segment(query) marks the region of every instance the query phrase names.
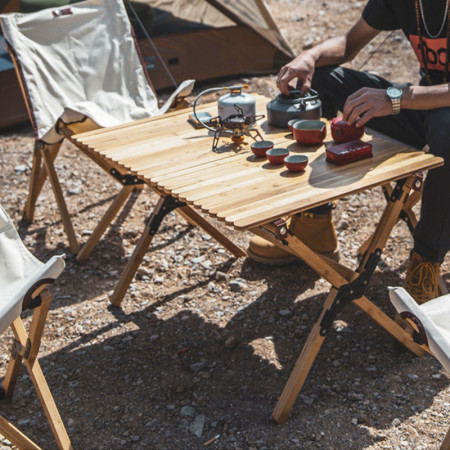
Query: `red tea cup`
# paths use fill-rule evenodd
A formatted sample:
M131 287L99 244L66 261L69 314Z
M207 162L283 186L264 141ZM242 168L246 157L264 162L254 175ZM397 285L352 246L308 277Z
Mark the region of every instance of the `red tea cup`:
M256 141L251 144L251 149L254 154L258 157L265 157L266 155L267 150L272 149L274 145L275 144L271 141Z
M308 163L308 157L304 155L300 155L296 154L297 155L291 155L287 156L284 160L284 164L289 171L294 172L299 172L304 170Z
M289 155L289 151L287 149L283 148L271 148L273 149L269 149L266 153L266 157L269 161L272 164L276 165L283 164L285 158Z

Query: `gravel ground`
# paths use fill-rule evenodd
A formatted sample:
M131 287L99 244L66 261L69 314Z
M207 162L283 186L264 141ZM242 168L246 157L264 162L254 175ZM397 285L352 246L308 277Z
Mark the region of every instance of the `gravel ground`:
M120 309L109 307L108 298L143 229L143 224L157 198L147 191L135 195L101 241L86 264L79 265L69 251L52 193L47 183L38 201L35 222L26 225L21 220L28 188L33 140L32 130L27 126L0 131L1 201L16 224L27 247L43 261L58 253L66 253L66 269L52 288L53 301L40 354L41 363L75 448L117 449L128 448L201 448L213 438L210 448L279 449L291 448L382 449L438 448L450 424L449 380L438 362L430 356L417 358L396 346L391 337L352 304L339 315L314 364L288 422L280 427L269 418L330 287L301 262L280 268L261 265L244 258L236 260L200 230L191 228L175 212L165 219ZM111 200L118 186L70 144L64 144L56 165L79 238L84 241ZM295 51L344 30L359 14L364 3L329 1L319 4L310 0L270 0L270 7ZM334 212L343 263L355 266L358 246L370 235L385 203L380 189L344 198ZM412 240L405 223L397 224L368 290L368 296L387 313L394 314L385 287L401 285ZM22 372L13 401L1 404L5 414L46 449L56 446L28 376ZM414 80L416 69L411 50L400 34L391 34L377 53L364 52L352 66L359 67L371 56L364 68L398 80ZM251 90L273 97L276 93L273 77L249 79ZM216 224L243 249L251 236ZM450 256L443 263L444 280L450 288ZM372 51L388 36L384 33L371 46ZM9 345L6 337L1 345L5 355ZM4 356L0 361L3 370L8 357ZM403 59L395 56L398 50L405 55Z

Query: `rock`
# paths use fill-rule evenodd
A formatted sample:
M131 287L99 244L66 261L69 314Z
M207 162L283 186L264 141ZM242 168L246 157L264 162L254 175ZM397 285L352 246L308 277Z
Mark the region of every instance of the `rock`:
M246 288L246 284L241 281L237 280L234 280L229 282L229 286L230 290L234 292L238 292L243 290Z
M204 369L206 365L205 362L198 362L200 363L195 363L190 365L190 369L194 372L198 372Z
M305 50L307 50L313 47L314 43L314 39L310 37L308 39L307 37L303 43L302 49Z
M194 407L190 406L183 406L180 411L180 415L184 417L189 417L194 418L196 414L196 411Z
M396 427L399 427L397 426L401 425L401 423L400 419L396 418L394 418L392 422L392 425Z
M145 424L146 427L149 428L154 428L160 425L162 423L159 420L155 419L153 419Z
M18 165L14 167L14 171L18 173L23 173L27 171L28 170L28 166L24 164L20 165Z
M342 220L338 223L337 228L340 231L347 230L350 226L349 222L345 220Z
M285 310L279 310L278 312L281 317L285 317L286 318L291 316L292 315L292 311L288 309L283 309Z
M77 195L81 193L82 191L82 189L80 185L79 187L73 188L68 191L69 194L72 195Z
M205 416L203 415L197 415L192 422L189 427L189 431L193 434L198 437L202 436L203 429L205 422Z
M225 347L229 349L234 348L237 346L238 340L235 336L231 335L233 336L228 337L225 342Z
M226 273L219 271L217 271L215 275L216 280L219 281L227 281L228 279L228 275Z

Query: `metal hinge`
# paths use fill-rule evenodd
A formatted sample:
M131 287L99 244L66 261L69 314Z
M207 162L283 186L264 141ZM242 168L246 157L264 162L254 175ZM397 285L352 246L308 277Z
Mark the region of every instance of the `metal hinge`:
M325 311L320 324L320 334L324 337L333 322L337 313L348 304L352 301L362 297L364 294L368 284L378 264L381 254L381 249L376 249L369 257L365 266L365 270L356 278L352 281L339 287L334 301L329 309Z
M136 185L140 185L144 183L144 181L140 180L137 176L129 174L123 174L116 170L116 169L112 168L110 171L111 175L116 179L123 185L125 186Z
M24 347L19 341L15 340L13 342L11 350L11 354L13 359L16 359L18 355L26 359L28 358L30 353L31 347L31 342L28 338Z

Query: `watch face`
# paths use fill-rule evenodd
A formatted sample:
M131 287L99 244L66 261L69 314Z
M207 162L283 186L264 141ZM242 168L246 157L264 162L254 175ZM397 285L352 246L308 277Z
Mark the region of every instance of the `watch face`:
M387 89L387 93L390 98L400 98L402 95L402 90L398 88L394 87L390 87Z

